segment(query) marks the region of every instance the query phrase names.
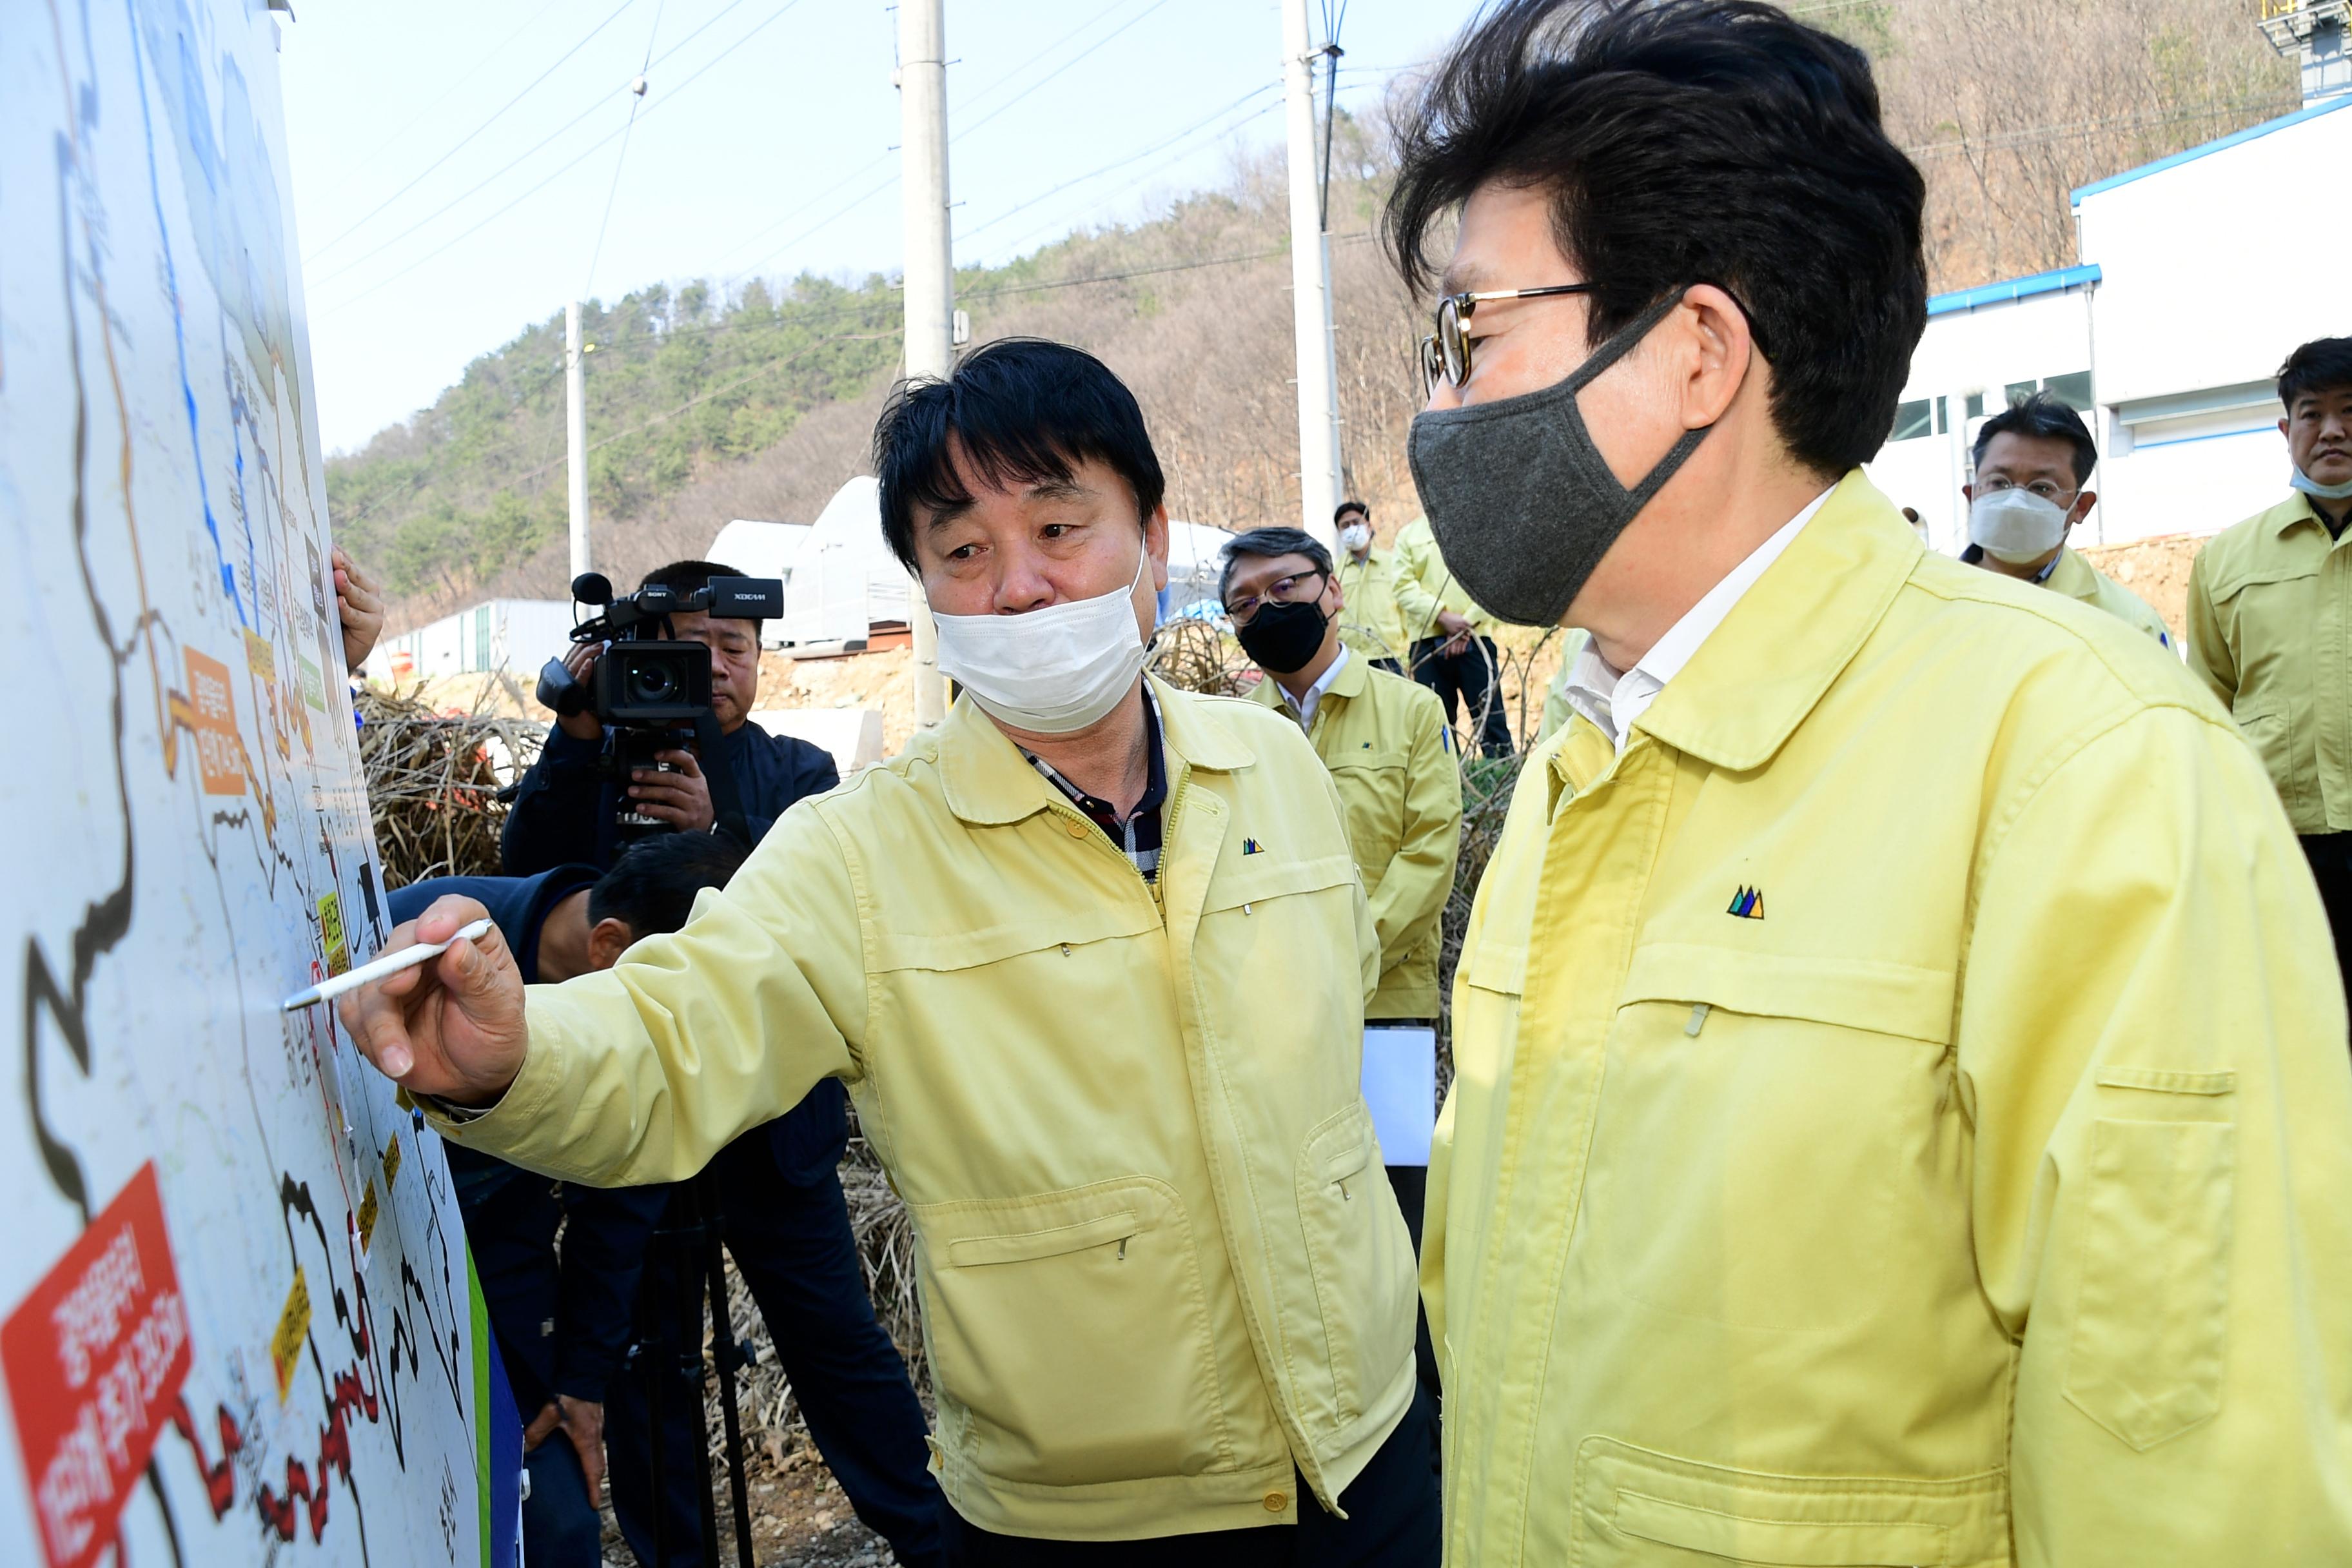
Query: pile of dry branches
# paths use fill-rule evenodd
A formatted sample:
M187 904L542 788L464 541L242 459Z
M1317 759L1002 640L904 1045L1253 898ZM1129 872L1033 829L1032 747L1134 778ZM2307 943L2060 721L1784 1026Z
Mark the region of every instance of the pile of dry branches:
M530 764L541 742L541 729L535 723L480 712L453 716L437 712L415 694L367 686L356 697L362 769L387 889L446 875L494 875L499 872L499 839L507 810L495 795Z

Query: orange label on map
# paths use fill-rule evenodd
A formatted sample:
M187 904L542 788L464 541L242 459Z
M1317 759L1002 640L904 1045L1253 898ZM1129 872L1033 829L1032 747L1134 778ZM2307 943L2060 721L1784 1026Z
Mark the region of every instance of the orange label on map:
M276 676L274 648L269 640L247 629L244 634L248 671L265 682L274 681Z
M185 649L189 707L203 789L207 795L242 795L247 791L242 743L237 731L229 669L224 665L192 647Z

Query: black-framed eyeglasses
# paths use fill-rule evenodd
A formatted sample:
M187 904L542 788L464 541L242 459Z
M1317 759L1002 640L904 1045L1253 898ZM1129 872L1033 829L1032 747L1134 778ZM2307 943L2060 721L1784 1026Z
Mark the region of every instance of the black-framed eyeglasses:
M1435 331L1421 340L1421 354L1425 396L1433 392L1441 375L1450 386L1459 387L1468 380L1472 366L1472 339L1465 330L1479 303L1592 293L1599 287L1591 282L1517 289L1460 292L1440 297L1435 309Z
M1320 595L1321 587L1318 580L1328 578L1328 574L1318 568L1282 577L1269 584L1264 594L1244 595L1226 604L1224 607L1233 625L1237 628L1248 625L1262 606L1268 603L1303 603Z

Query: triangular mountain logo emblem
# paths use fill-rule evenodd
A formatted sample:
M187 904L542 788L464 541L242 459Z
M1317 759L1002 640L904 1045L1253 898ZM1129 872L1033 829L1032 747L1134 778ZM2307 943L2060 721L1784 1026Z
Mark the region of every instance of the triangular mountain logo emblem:
M1739 887L1727 911L1737 918L1760 920L1764 918L1764 910L1760 891L1751 887Z

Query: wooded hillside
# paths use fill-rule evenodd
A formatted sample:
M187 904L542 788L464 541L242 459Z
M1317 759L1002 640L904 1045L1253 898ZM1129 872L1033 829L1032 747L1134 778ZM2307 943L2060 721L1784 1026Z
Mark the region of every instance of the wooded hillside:
M1931 285L1940 290L2068 264L2075 258L2069 189L2295 108L2295 68L2274 55L2252 26L2258 0L1801 0L1790 10L1861 44L1878 65L1889 125L1928 178ZM808 521L845 478L862 470L873 417L899 362L899 298L887 278L845 282L805 277L784 283L657 285L587 311L590 463L598 561L618 582L663 559L700 552L730 517ZM1289 518L1296 504L1296 434L1285 198L1279 147L1238 158L1223 187L1180 198L1154 221L1068 236L1005 268L961 271L957 292L978 340L1029 332L1080 343L1105 357L1139 392L1170 476L1172 515L1232 527ZM328 465L334 528L360 558L380 563L394 596L394 630L490 594L561 597L566 571L561 310L474 362L434 405ZM1413 513L1402 442L1419 392L1412 346L1424 326L1372 239L1386 165L1386 117L1407 111L1412 84L1401 80L1380 112L1339 124L1330 208L1343 437L1350 489L1371 500L1383 535Z

